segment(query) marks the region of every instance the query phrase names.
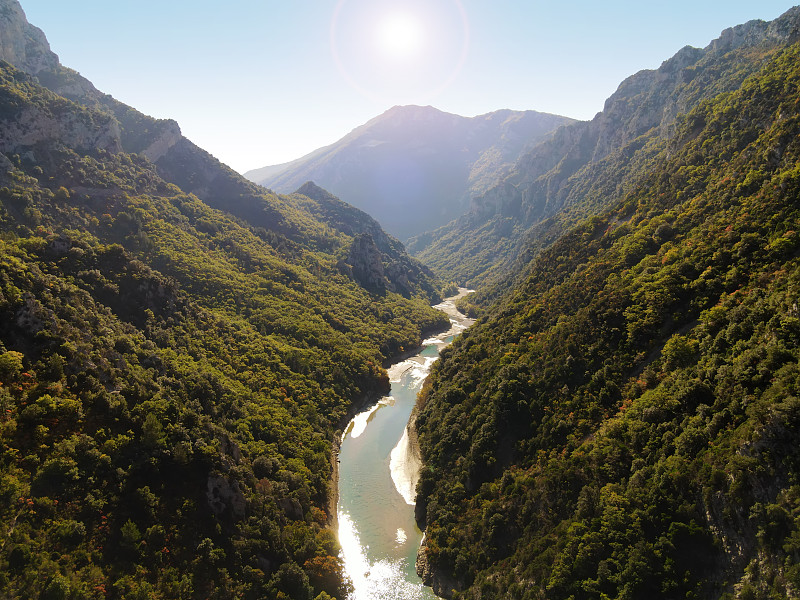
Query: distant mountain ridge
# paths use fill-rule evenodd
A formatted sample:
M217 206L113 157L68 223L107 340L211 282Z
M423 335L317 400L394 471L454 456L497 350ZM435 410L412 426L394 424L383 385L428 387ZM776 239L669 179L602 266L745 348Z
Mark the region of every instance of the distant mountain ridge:
M356 129L337 142L289 163L249 171L244 175L251 180L279 192L291 192L310 180L372 215L391 233L404 240L429 228L443 225L468 210L470 198L485 191L508 171L523 151L547 138L559 126L574 122L569 118L533 111L501 110L470 118L443 112L430 106L396 106Z

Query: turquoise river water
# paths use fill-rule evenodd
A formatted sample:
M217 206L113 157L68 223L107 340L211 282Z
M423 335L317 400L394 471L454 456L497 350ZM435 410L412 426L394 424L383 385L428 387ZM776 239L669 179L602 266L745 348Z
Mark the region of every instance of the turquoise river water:
M451 330L426 340L419 354L394 365L389 369L391 392L374 406L356 416L348 426L343 437L339 457L339 496L338 507L339 535L346 571L355 586L350 600L424 600L436 598L431 589L423 585L415 570L415 557L423 537L414 520L414 493L419 467L419 458L408 443L406 427L419 390L439 352L473 322L455 309L454 300L470 291L462 289L458 295L435 307L448 313L451 320Z

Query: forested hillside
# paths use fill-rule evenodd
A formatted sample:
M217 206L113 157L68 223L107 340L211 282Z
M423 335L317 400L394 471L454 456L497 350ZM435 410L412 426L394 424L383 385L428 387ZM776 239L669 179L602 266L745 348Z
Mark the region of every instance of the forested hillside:
M347 415L368 397L388 389L385 360L419 343L428 330L446 326L448 319L428 306L439 294L431 273L414 260L368 216L314 187L305 189L311 195L277 196L249 183L180 136L175 123L151 119L97 92L86 80L58 65L13 0L2 0L2 35L26 30L27 55L10 53L9 37L3 37L6 54L37 77L0 62L0 596L12 598L344 598L345 589L332 522L333 445ZM44 83L71 96L77 103L42 87Z
M603 210L537 253L518 285L443 354L423 392L416 422L425 465L418 489L418 520L428 526L418 569L445 597L537 599L642 598L797 598L800 591L800 316L797 303L800 281L800 44L773 44L747 50L760 67L732 91L712 94L676 120L670 136L647 136L636 141L647 160L632 158L616 187L611 179L586 191ZM742 72L750 70L736 49L723 57Z
M648 172L660 143L675 136L678 115L687 113L701 101L738 88L747 77L760 70L773 54L797 37L800 24L800 9L792 9L773 22L754 21L726 30L704 49L686 47L656 69L639 72L624 81L593 120L561 127L551 139L540 144L521 156L511 174L485 193L473 198L470 212L448 225L409 241L408 249L445 278L482 289L472 302L483 306L509 287L514 277L536 254L582 220L610 208L641 181L642 174Z

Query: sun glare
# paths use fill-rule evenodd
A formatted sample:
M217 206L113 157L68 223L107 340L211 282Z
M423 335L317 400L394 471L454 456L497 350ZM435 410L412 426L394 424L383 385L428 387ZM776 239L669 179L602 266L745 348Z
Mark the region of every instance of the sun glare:
M368 98L394 104L430 104L456 77L465 61L469 44L469 27L462 0L338 0L332 19L330 32L332 56L342 76L356 89Z
M375 32L377 45L384 54L393 59L404 60L414 57L420 53L423 45L423 29L419 21L411 15L402 13L388 14L379 22Z

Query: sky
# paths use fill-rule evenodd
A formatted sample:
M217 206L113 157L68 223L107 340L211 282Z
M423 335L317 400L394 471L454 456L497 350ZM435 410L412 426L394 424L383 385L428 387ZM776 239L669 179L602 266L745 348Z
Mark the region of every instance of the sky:
M176 119L184 135L239 172L287 162L333 142L396 104L428 105L468 117L504 108L548 112L580 119L592 119L622 80L640 70L656 68L685 45L704 47L725 28L754 19L773 20L791 7L790 1L762 0L602 0L285 0L20 0L30 22L43 30L60 61L92 81L97 88L153 117Z

